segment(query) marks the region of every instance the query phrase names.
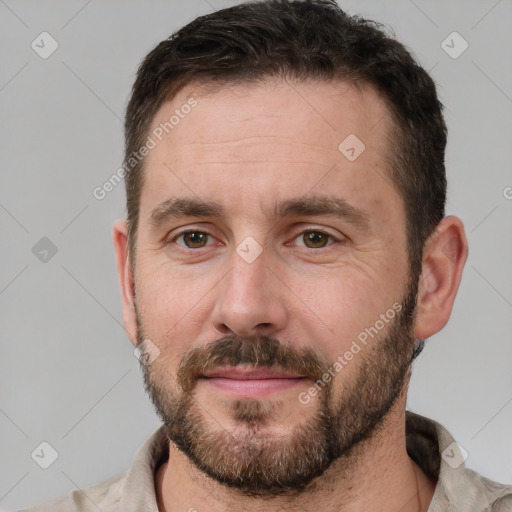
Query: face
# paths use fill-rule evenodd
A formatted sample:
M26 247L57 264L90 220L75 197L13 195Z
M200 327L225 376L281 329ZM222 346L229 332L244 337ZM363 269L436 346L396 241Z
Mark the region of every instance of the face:
M159 356L144 368L145 384L173 442L196 466L211 477L248 495L300 493L335 461L348 459L352 450L375 432L405 387L413 351L413 329L417 279L409 279L403 202L385 170L387 116L385 104L371 88L359 90L344 83L295 83L274 79L259 85L234 86L206 94L190 85L160 109L153 121L152 131L180 110L180 119L147 155L145 180L141 194L135 277L137 341ZM192 96L197 103L193 109L183 108Z

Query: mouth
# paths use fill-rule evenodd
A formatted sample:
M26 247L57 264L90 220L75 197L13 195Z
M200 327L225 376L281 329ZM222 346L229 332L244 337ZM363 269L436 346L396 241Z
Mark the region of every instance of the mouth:
M200 379L207 385L215 390L231 394L241 398L253 398L272 394L289 390L303 383L306 377L298 374L276 370L252 368L245 369L237 367L230 367L226 368L221 368L204 374Z

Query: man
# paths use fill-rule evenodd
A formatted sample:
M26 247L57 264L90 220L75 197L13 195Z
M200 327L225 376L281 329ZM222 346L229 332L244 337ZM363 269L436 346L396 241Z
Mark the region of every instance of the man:
M433 81L401 44L385 35L373 22L347 16L330 0L284 2L275 0L238 5L197 19L160 44L146 58L138 72L127 111L125 160L128 219L114 225L113 234L123 301L123 320L128 336L139 349L146 388L164 424L138 451L131 469L101 484L32 509L36 511L314 511L368 511L395 512L512 510L512 487L491 482L466 468L454 439L440 424L405 410L412 361L422 350L424 340L443 329L449 319L468 252L463 224L456 216L444 216L446 188L444 161L446 129Z

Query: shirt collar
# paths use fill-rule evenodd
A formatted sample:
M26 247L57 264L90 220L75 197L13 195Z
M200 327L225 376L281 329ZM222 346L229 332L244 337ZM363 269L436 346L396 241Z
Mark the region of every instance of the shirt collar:
M508 508L491 508L503 497L504 506L510 507L512 499L512 487L494 482L480 475L466 466L467 453L444 427L438 422L406 410L406 442L408 454L430 478L437 482L435 490L428 512L443 512L448 510L452 512L504 510L512 510Z

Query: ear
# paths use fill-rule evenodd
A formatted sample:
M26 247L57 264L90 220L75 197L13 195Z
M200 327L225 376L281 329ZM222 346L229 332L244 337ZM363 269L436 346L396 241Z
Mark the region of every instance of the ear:
M417 339L426 339L441 330L448 322L461 279L463 270L468 254L468 246L462 221L457 216L447 216L441 220L435 231L425 244L423 255L423 265L419 283L415 328L414 332Z
M137 327L135 307L135 297L134 274L131 268L128 255L127 220L119 220L114 223L112 231L113 241L116 257L117 270L121 288L122 298L123 323L126 333L133 344L137 347Z

